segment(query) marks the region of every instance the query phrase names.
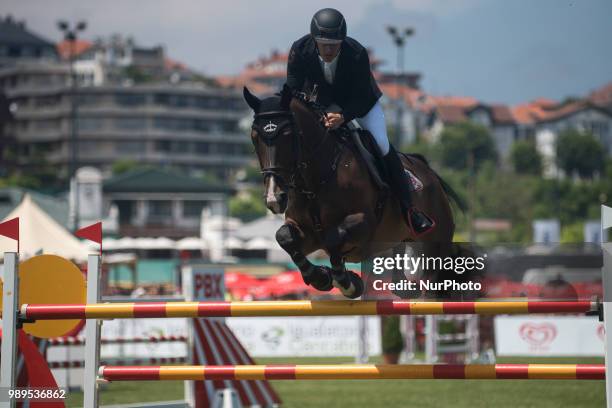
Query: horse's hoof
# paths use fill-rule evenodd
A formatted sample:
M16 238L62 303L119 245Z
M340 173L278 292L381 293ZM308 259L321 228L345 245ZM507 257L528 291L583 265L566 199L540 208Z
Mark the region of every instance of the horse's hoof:
M335 280L334 281L334 286L338 288L344 296L353 299L359 298L363 294L364 290L364 285L362 280L360 276L355 273L351 271L346 271L346 276L344 280L344 285Z
M325 292L332 290L333 286L333 280L331 274L331 269L324 266L316 266L308 282L311 286L320 291Z

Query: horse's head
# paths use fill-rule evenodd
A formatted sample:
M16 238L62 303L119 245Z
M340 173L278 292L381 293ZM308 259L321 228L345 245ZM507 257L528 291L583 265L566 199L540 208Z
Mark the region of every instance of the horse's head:
M296 171L298 140L293 115L289 108L292 96L288 88L284 87L280 95L267 98L261 100L254 95L245 87L243 91L244 98L255 114L251 134L251 139L256 151L264 181L265 191L264 195L267 208L276 214L286 211L288 201L287 192Z

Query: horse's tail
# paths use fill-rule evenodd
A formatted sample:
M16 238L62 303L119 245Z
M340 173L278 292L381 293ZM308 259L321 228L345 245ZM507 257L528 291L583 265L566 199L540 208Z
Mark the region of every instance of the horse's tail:
M456 205L461 211L463 213L467 212L468 207L466 203L452 187L430 166L429 162L426 157L418 153L401 153L409 159L414 158L421 161L426 164L439 181L444 191L447 195Z

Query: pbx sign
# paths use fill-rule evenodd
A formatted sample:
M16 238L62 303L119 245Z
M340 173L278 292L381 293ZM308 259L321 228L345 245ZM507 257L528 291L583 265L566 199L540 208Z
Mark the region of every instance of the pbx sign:
M217 271L209 271L211 272L206 272L194 274L196 298L203 300L223 300L223 294L224 290L223 286L223 273L217 273Z
M191 296L191 301L215 301L224 300L225 291L224 282L224 268L212 265L191 265L185 269L183 275L184 281L184 288Z

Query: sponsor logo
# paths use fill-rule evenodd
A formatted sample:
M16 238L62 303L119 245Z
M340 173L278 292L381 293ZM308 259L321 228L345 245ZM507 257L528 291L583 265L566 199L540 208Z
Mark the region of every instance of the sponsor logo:
M551 323L543 323L539 324L535 323L523 323L519 329L519 336L532 347L545 347L551 344L557 335L557 329L555 325Z
M272 133L276 130L278 126L275 124L271 122L270 122L262 128L267 133Z
M284 335L284 330L280 327L272 327L262 333L261 337L268 347L274 349L280 347L281 339Z
M605 328L603 324L599 324L601 325L598 325L596 333L598 338L602 341L605 341Z

